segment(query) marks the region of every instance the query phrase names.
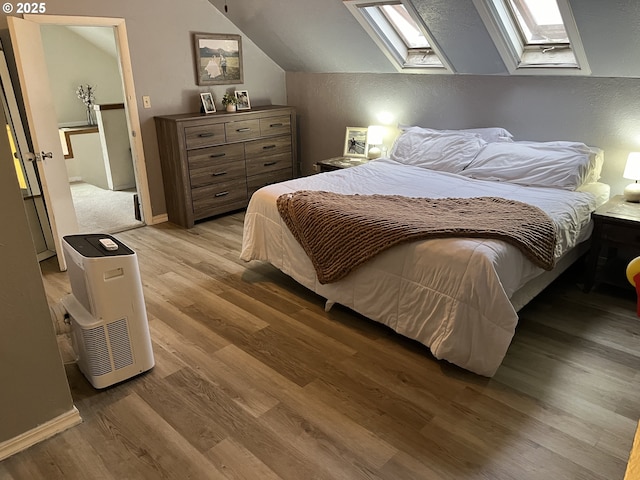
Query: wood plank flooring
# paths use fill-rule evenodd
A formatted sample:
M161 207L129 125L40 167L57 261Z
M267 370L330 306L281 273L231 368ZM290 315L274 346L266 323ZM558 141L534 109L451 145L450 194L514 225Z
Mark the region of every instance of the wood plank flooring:
M493 379L483 378L433 358L426 348L337 305L326 314L323 300L267 264L239 261L243 216L241 212L199 224L189 231L167 224L145 227L116 235L138 254L156 363L152 371L105 390L94 390L72 362L66 368L74 401L85 422L0 463L0 479L409 479L442 480L489 479L622 480L640 413L640 322L635 313L635 293L598 287L588 296L579 290L580 266L573 268L521 311L519 328L505 360ZM55 258L42 263L46 291L52 305L70 291L66 273L57 272Z

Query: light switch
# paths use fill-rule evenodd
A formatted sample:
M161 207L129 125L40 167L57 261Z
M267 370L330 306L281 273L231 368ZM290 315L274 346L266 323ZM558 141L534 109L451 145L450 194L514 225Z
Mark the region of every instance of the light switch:
M150 96L143 96L142 98L143 102L143 106L146 110L147 109L151 108L151 105Z

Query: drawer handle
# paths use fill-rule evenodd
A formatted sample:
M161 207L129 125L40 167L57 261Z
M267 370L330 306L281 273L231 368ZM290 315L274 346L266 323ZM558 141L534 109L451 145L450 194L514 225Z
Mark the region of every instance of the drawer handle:
M213 133L200 133L202 134L197 135L202 138L207 137L212 137L216 135Z
M227 172L225 171L221 172L215 172L210 175L214 177L221 176L227 174Z
M276 148L276 145L274 144L270 145L262 146L263 150L267 150L271 149Z
M276 164L278 162L274 161L270 161L272 162L266 162L263 164L266 168L268 166L272 166Z
M216 153L218 154L214 154L210 155L210 158L218 158L223 157L227 154L225 153Z
M282 127L283 125L283 123L274 123L269 125L271 126L269 127Z
M251 128L247 128L249 127L246 128L242 128L236 129L236 132L246 132L251 130Z
M217 197L221 197L229 194L229 192L228 191L225 191L217 193L213 196Z

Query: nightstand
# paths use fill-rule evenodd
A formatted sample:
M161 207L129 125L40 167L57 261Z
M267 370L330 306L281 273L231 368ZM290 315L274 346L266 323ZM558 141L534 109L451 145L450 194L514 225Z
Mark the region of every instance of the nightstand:
M368 162L369 160L365 158L347 157L336 157L320 161L316 163L318 173L319 172L325 172L347 168L364 164Z
M593 286L599 269L600 252L606 247L606 265L613 265L613 273L604 278L605 282L617 285L626 285L632 288L626 279L626 266L628 261L635 256L640 255L640 203L626 202L621 194L612 198L593 213L594 227L591 248L587 258L584 291L589 292ZM619 249L625 251L626 257L618 258Z

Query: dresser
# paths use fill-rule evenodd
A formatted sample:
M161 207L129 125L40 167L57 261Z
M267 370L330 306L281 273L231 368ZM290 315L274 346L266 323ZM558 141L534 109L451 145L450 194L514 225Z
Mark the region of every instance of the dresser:
M193 226L196 221L246 207L253 192L266 185L290 179L297 175L296 115L294 107L280 106L264 106L236 113L218 112L210 114L183 114L154 117L156 126L168 217L170 222L189 228Z

